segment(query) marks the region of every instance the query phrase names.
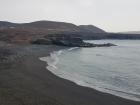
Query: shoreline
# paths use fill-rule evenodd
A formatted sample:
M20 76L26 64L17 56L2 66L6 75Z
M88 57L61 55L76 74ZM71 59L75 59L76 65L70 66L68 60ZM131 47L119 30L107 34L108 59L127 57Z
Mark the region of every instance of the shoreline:
M0 73L0 104L7 105L24 105L22 104L29 105L108 105L140 105L140 102L132 101L106 93L100 92L96 90L86 87L80 86L75 83L65 79L59 77L55 75L48 70L46 68L46 62L42 61L38 59L40 57L47 56L52 52L57 50L62 49L62 47L52 46L33 46L29 47L26 47L23 51L28 54L27 55L20 58L18 58L23 60L11 64L7 67L1 68Z
M59 61L58 58L59 60L58 56L62 54L64 52L65 54L65 50L68 51L70 51L79 47L73 47L71 48L61 49L56 51L50 52L49 56L43 57L41 57L38 59L44 62L46 62L46 70L48 70L52 73L58 77L72 82L76 84L77 85L84 87L90 88L98 91L101 92L113 95L119 97L129 100L140 102L140 99L138 97L139 97L137 94L129 93L123 91L110 89L104 90L98 89L95 87L91 87L88 85L84 85L72 80L73 79L66 78L60 75L55 72L56 70L60 71L59 70L56 65ZM122 96L114 93L114 94L109 91L116 92L118 92L122 94L125 94L138 96L137 99L136 97L134 98L130 98L130 96L124 96L124 95Z

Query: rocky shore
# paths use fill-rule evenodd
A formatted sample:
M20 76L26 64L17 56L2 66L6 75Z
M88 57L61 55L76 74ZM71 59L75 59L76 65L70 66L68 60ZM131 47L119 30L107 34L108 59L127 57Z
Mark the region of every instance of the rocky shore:
M37 39L31 42L33 44L49 45L50 45L50 44L62 46L73 47L105 47L116 46L116 45L111 43L99 44L88 43L83 41L84 40L79 37L75 36L70 35L72 36L68 36L64 34L59 34L61 35L54 35L56 36L51 35L43 38L41 39Z

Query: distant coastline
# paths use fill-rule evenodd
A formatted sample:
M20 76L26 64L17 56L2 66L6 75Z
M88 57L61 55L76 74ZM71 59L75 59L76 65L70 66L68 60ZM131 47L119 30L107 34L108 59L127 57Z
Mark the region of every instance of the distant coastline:
M18 24L20 23L15 23L4 21L0 21L0 41L4 41L10 43L22 43L30 44L32 41L46 37L50 35L53 36L60 34L64 34L67 36L79 37L84 40L88 40L111 39L129 39L133 40L136 39L140 39L140 34L130 33L113 33L107 32L104 30L93 25L80 25L78 26L74 24L70 23L63 22L49 21L37 21L28 23L24 23Z

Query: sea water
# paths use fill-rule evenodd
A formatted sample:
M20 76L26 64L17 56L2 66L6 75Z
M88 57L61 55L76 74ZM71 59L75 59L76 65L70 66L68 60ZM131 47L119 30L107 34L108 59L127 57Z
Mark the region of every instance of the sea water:
M77 48L79 47L74 48L70 48L51 53L50 57L45 57L39 58L45 62L46 60L48 64L47 68L53 73L58 76L72 81L79 85L88 87L93 88L100 91L108 93L125 98L133 100L140 101L140 40L96 40L92 41L88 41L88 42L95 43L112 43L117 45L119 46L105 47L85 48Z

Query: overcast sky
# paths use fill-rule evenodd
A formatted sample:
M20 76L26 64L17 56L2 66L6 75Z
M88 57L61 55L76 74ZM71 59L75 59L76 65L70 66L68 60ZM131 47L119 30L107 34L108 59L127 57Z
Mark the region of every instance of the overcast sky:
M92 24L110 32L131 31L140 31L140 0L0 0L0 19L1 21L22 22L29 22L39 20L47 20L60 21L74 23L78 25L85 24Z

